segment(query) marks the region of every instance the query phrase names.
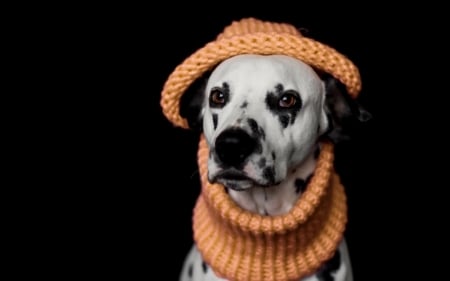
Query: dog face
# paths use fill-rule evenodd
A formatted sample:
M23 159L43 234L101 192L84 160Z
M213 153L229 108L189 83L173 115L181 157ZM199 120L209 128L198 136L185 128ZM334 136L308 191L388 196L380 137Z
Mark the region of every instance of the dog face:
M340 125L345 117L363 111L355 110L348 104L348 99L333 94L332 104L327 104L327 93L334 93L336 87L329 87L334 83L327 83L308 65L299 60L287 56L279 55L264 56L258 55L239 55L224 61L213 70L202 90L202 95L197 95L199 113L195 113L197 120L203 120L202 128L210 149L208 164L208 178L211 183L217 182L235 190L243 190L256 186L268 187L279 184L285 178L289 171L301 164L317 144L319 137L328 132L337 132L332 127L342 131ZM338 116L339 120L332 118Z
M208 177L211 182L219 182L232 189L245 189L254 186L271 186L280 183L285 177L290 168L295 167L303 161L316 143L318 136L325 131L328 123L324 109L325 91L323 82L311 67L298 60L285 56L275 55L271 56L241 55L226 60L213 71L206 86L203 115L203 131L211 151L208 163Z

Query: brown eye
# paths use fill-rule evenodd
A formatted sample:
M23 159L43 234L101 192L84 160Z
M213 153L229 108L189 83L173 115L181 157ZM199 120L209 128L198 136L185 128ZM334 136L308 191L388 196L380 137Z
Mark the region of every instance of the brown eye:
M279 107L284 108L291 108L295 106L297 102L297 97L292 94L284 94L279 100Z
M223 107L226 103L228 98L227 94L222 91L222 90L217 88L213 88L210 93L209 102L211 107L219 108Z
M214 103L219 104L223 104L225 101L224 94L219 90L213 90L211 93L211 101Z

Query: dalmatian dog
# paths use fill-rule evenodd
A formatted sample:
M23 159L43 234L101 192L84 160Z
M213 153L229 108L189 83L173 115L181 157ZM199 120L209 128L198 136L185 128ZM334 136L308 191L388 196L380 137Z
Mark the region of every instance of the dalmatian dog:
M224 61L202 79L196 81L184 95L181 102L181 114L187 118L190 126L202 130L211 151L208 163L208 180L213 183L220 183L225 187L230 197L242 208L266 216L274 216L289 212L306 187L313 173L320 148L319 140L327 137L336 143L349 137L349 129L369 119L371 115L348 95L344 86L334 78L318 71L301 61L291 57L280 55L238 55ZM315 273L301 280L307 281L325 280L346 281L353 280L349 253L344 239L340 245L334 256ZM184 263L180 278L181 281L215 281L220 280L202 259L194 244Z

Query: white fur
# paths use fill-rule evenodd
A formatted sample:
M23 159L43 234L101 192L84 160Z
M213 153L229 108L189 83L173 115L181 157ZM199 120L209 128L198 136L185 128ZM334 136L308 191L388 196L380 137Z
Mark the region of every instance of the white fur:
M210 147L213 151L216 138L224 130L231 127L238 127L249 130L245 122L238 123L239 119L253 118L266 131L266 140L262 143L263 153L269 164L274 160L275 176L276 182L281 182L286 176L290 168L297 166L307 157L316 143L318 135L322 133L327 127L327 121L324 109L324 85L322 81L310 66L300 61L290 57L279 55L269 56L247 55L241 55L230 58L218 66L211 75L206 88L205 108L203 112L204 126L204 133ZM287 89L295 90L300 94L303 105L296 117L295 124L284 129L275 116L268 111L265 101L268 91L274 91L276 85L281 83L287 91ZM224 82L228 83L230 90L230 102L223 109L210 108L207 101L210 90L214 87L221 86ZM246 173L257 182L265 184L261 169L257 168L258 155L252 155L249 160L244 170L250 172ZM220 170L212 157L208 164L209 177L213 178ZM213 128L212 113L219 114L217 129ZM249 104L243 111L239 106L245 102ZM270 154L273 150L277 156L275 161ZM320 123L321 132L316 132Z

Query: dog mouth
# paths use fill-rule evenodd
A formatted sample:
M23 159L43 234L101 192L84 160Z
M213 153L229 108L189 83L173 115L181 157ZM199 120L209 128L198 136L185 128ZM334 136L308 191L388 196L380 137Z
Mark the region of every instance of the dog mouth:
M230 189L237 191L241 191L246 190L250 188L258 186L259 187L267 187L272 185L268 183L263 183L249 177L243 172L233 168L222 171L218 173L208 181L212 183L219 183Z

